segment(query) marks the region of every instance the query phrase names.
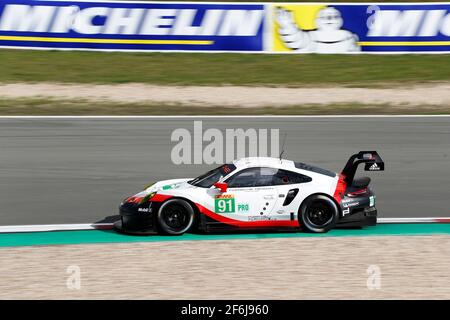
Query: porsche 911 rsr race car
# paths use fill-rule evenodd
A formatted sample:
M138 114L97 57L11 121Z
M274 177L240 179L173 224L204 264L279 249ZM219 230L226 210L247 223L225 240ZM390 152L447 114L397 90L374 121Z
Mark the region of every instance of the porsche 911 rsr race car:
M376 225L377 219L377 210L375 206L375 195L369 186L370 177L354 178L359 164L364 163L366 171L384 171L384 163L376 151L362 151L350 157L341 174L303 163L275 158L256 157L240 159L207 172L196 178L176 179L157 182L137 194L127 198L120 204L120 220L115 223L115 228L120 231L137 234L149 234L160 233L178 235L193 230L204 232L232 230L278 229L284 228L299 229L310 232L326 232L336 226L360 227Z

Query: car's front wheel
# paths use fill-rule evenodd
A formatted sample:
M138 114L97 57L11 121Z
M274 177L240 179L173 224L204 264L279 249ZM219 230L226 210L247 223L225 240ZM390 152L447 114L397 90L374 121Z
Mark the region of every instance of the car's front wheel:
M167 234L176 235L180 235L188 231L192 226L194 222L195 215L194 210L190 204L186 201L181 199L172 199L162 204L158 212L157 218L159 227L162 232Z
M302 229L309 232L320 233L327 232L335 226L339 218L339 209L334 201L325 195L313 195L305 200L301 206L299 212L299 222Z

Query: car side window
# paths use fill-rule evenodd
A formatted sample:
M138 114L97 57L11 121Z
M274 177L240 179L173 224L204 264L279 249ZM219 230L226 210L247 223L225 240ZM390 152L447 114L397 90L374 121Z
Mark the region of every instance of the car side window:
M286 170L274 168L264 167L258 167L254 168L245 169L226 180L228 187L232 188L247 187L255 187L270 186L294 184L303 183L313 181L310 177L297 173Z
M260 171L260 175L257 177L256 181L255 186L270 186L285 185L302 183L311 181L311 178L298 173L293 172L286 170L274 168L266 168L262 167Z
M259 174L260 168L249 168L241 171L237 173L225 181L228 185L228 187L232 188L245 187L253 187L257 178Z
M310 177L294 172L286 170L280 169L279 169L273 177L272 184L275 185L280 185L295 184L304 183L312 181Z
M275 168L261 167L260 170L259 175L256 180L255 186L269 186L274 185L273 181L275 176L279 170Z

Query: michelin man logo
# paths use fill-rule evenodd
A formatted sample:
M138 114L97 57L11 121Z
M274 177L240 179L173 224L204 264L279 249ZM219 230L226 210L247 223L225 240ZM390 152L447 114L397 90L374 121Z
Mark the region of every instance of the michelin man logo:
M278 35L286 47L297 52L328 53L335 53L356 52L361 50L358 44L358 36L349 31L341 29L343 24L343 20L340 12L336 9L332 7L325 7L319 11L315 19L316 29L308 31L300 29L295 22L294 16L293 12L282 8L275 8L275 19L278 24Z

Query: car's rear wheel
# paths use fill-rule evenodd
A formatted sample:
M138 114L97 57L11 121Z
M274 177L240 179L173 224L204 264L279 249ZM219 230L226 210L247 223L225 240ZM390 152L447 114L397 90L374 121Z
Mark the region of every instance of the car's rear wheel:
M321 233L327 232L335 226L339 218L339 210L335 202L330 198L324 195L313 195L305 200L301 206L299 212L299 222L302 229L308 232Z
M195 215L194 210L190 204L186 201L181 199L172 199L162 204L158 212L157 219L160 230L164 233L174 235L180 235L188 231L192 226L194 222Z

